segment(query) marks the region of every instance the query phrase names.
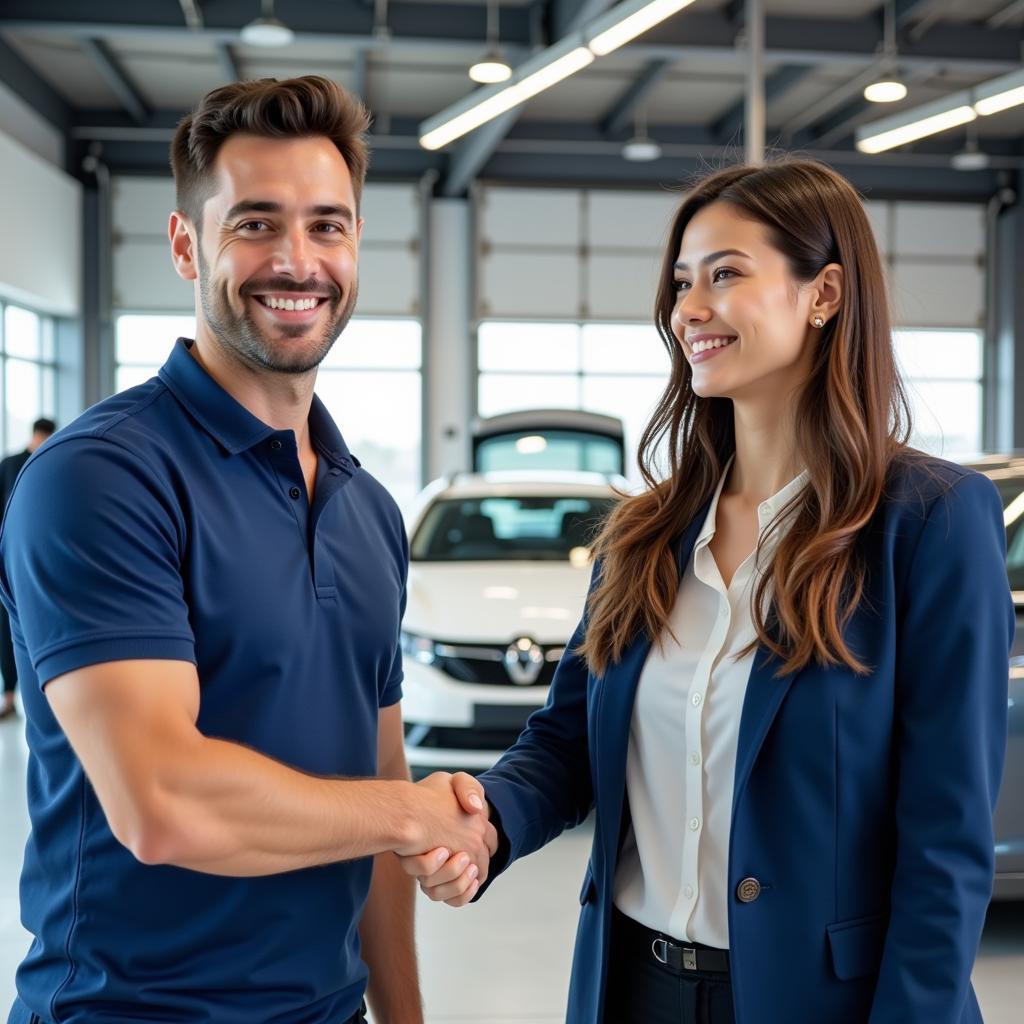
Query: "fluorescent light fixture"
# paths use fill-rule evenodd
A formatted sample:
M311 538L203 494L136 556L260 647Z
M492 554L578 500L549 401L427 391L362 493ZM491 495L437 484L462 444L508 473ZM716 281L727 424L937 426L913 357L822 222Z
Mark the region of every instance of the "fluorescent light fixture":
M480 90L421 125L420 145L429 150L437 150L503 113L517 106L590 64L595 58L588 48L580 44L579 37L570 38L549 48L525 63L518 69L516 78L507 85Z
M970 122L976 119L977 115L970 103L970 94L964 90L934 102L901 112L890 117L862 126L856 133L856 146L859 151L869 154L876 154Z
M484 58L471 66L468 73L472 80L480 84L493 84L507 81L512 75L512 69L497 51L489 51Z
M905 98L908 91L906 86L900 81L894 78L885 78L868 84L863 91L864 98L870 102L879 103L897 102Z
M605 56L691 4L695 0L633 0L633 2L620 3L588 27L589 47L596 56Z
M420 145L429 150L437 150L529 99L587 66L598 56L607 55L662 21L689 6L695 0L625 0L586 27L586 43L582 32L575 32L526 61L506 84L480 90L420 124Z
M974 108L981 116L988 116L1024 103L1024 71L1015 71L977 86L973 91L974 99Z

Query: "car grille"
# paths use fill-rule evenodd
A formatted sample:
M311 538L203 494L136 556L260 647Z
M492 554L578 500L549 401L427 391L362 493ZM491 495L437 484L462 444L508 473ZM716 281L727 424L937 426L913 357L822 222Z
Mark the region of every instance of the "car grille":
M540 645L546 657L536 681L526 684L513 682L504 662L506 648L465 645L438 644L435 648L434 667L451 677L462 682L485 685L530 687L550 685L565 645Z

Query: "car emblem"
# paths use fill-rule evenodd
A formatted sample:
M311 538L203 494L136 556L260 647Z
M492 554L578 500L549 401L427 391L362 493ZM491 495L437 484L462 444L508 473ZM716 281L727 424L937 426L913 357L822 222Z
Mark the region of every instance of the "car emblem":
M544 652L538 645L528 638L523 637L517 640L508 647L504 656L504 665L511 681L516 685L525 686L534 684L539 677L545 661Z

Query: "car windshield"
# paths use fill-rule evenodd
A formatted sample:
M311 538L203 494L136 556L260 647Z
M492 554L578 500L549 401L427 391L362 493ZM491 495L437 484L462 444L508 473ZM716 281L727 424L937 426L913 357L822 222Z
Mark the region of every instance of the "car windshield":
M1010 587L1014 591L1024 591L1024 528L1024 477L1011 477L994 481L1000 493L1004 508L1007 533L1007 565Z
M412 541L411 556L414 561L533 560L587 562L590 544L603 519L616 500L611 497L538 496L469 498L440 500L430 507Z

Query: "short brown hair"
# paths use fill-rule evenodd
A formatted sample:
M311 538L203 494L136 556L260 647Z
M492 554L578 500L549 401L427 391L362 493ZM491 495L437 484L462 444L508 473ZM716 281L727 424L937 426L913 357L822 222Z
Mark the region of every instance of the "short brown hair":
M360 201L368 163L368 151L365 137L370 121L369 113L360 101L334 82L321 76L309 75L280 81L272 78L232 83L209 92L194 111L179 122L171 147L171 164L176 184L177 205L198 226L203 203L212 193L212 166L220 148L233 134L250 134L270 138L326 137L338 148L350 171L357 208Z

